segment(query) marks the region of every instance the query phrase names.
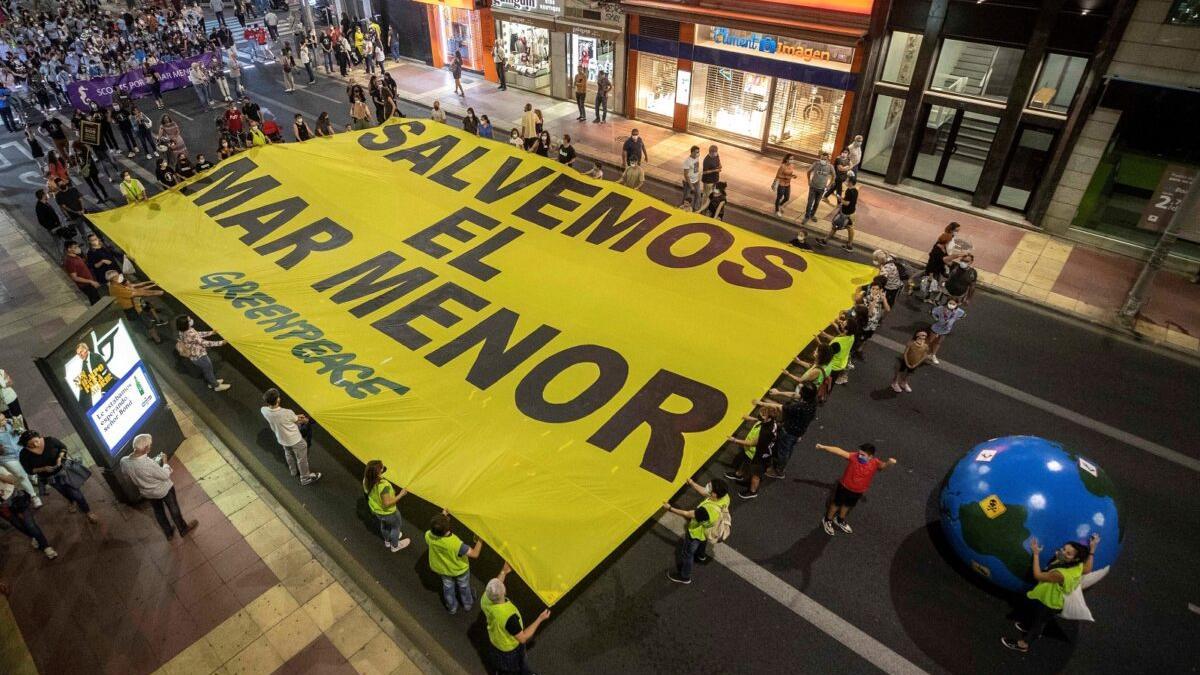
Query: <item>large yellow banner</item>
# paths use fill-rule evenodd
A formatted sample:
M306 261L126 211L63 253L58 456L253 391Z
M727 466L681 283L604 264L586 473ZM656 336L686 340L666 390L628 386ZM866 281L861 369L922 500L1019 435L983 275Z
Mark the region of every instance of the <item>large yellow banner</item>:
M361 460L383 459L390 478L426 500L446 508L500 553L547 603L554 603L609 554L714 453L782 368L848 302L853 283L869 277L870 268L798 251L526 153L431 121L401 120L373 130L248 151L215 167L207 175L144 202L91 216L157 282L211 325Z

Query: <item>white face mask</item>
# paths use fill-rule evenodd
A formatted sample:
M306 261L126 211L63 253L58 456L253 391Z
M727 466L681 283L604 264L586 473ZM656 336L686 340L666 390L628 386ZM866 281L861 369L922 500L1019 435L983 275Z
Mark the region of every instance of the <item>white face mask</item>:
M959 266L963 268L967 268L969 266L969 262L967 261L959 261Z

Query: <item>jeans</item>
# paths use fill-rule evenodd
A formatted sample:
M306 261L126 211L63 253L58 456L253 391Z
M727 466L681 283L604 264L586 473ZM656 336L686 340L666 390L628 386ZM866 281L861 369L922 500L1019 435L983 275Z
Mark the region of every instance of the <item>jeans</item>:
M790 199L790 184L788 185L779 185L776 191L775 208L777 211L781 209L783 205L787 203Z
M594 119L602 121L606 121L607 111L607 95L596 94L594 105Z
M313 66L311 62L304 63L304 67L307 72L309 79L309 84L315 83L316 78Z
M685 203L690 202L691 209L695 212L700 210L702 196L701 187L701 183L691 183L684 179L683 184L683 192L682 201Z
M177 529L181 535L186 534L189 529L186 521L181 513L174 486L160 499L149 499L156 518L166 537L171 538ZM171 525L174 520L174 527ZM168 510L170 515L168 519Z
M821 187L814 187L810 186L809 188L804 218L806 220L815 219L817 208L825 193L825 189Z
M18 128L14 119L11 108L6 104L4 108L0 108L0 118L2 118L5 128L10 132L15 132Z
M28 475L20 464L18 457L6 457L0 459L0 466L8 470L18 481L17 488L31 496L37 496L37 492L34 489ZM0 433L6 433L1 430Z
M676 556L676 564L677 578L684 580L690 579L693 567L695 562L705 557L706 541L694 539L686 531L677 549Z
M229 75L228 78L229 82L232 83L233 90L234 96L241 96L243 92L243 87L241 81L241 75L237 76Z
M579 113L578 119L582 120L586 118L586 92L577 92L575 95Z
M213 365L209 356L207 354L191 360L193 364L197 365L200 369L203 377L209 387L214 389L219 384L214 371Z
M137 144L132 127L128 128L122 127L120 131L121 131L122 138L126 146L126 150L131 153L135 152Z
M90 512L90 506L82 492L66 483L61 474L50 480L50 485L70 502L75 503L79 508L85 514Z
M385 541L391 548L395 548L398 544L401 537L402 520L398 510L391 514L385 515L376 515L379 521L382 535Z
M777 438L774 444L773 466L776 474L783 474L787 464L799 439L780 427Z
M308 443L302 438L297 444L290 446L283 446L284 453L291 475L295 476L299 476L301 484L306 484L310 481L309 477L311 473L308 461Z
M1029 613L1028 623L1023 638L1028 645L1041 636L1046 626L1059 612L1050 608L1041 602L1036 600L1028 599Z
M0 506L0 515L22 533L36 541L39 549L49 548L50 545L40 527L35 521L32 509L28 508L21 512L17 512L6 506Z
M285 85L285 91L290 91L295 88L295 84L293 76L291 70L285 70L282 72L284 87Z
M495 64L497 72L499 85L500 90L507 89L506 80L506 64L501 62L496 62Z
M445 607L452 615L459 610L459 597L463 610L469 612L473 607L474 599L470 583L470 575L468 571L457 577L441 576L442 588L442 596Z
M231 98L228 83L224 76L217 76L216 82L219 93L223 100L230 100Z
M327 74L331 74L333 70L333 59L332 52L323 52L323 56L324 66Z
M208 88L208 84L194 84L193 88L202 107L209 107L210 104Z

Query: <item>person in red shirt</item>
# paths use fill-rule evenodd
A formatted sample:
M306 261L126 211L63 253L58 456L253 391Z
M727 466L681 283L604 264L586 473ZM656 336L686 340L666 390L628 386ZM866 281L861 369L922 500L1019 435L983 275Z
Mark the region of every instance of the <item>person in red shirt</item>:
M69 277L84 294L93 305L100 301L99 289L100 285L95 279L85 260L80 255L80 245L74 241L68 241L65 245L65 254L62 265Z
M241 111L235 103L229 103L223 117L224 124L227 131L232 137L234 142L241 144L243 137L243 115Z
M846 459L847 463L842 476L838 482L822 523L823 528L828 535L835 535L834 526L848 534L854 532L845 518L869 487L876 473L898 464L896 458L890 458L885 462L875 458L876 449L872 443L863 443L854 453L835 446L817 444L816 448Z

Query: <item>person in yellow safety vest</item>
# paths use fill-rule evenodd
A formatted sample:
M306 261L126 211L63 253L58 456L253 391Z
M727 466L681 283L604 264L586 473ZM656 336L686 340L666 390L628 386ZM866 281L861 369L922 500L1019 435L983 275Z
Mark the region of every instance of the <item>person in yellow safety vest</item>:
M722 480L718 479L711 481L711 488L707 489L689 478L687 483L705 499L693 510L678 509L665 502L663 506L669 512L688 519L686 530L677 550L675 571L667 573L668 578L675 583L690 584L692 570L694 563L707 561L706 547L708 530L716 524L722 509L728 509L730 501L727 484Z
M1014 640L1002 636L1001 641L1004 646L1017 652L1026 653L1033 641L1040 637L1047 623L1063 609L1065 597L1074 591L1080 584L1082 576L1092 571L1095 551L1100 541L1099 534L1092 533L1088 546L1070 540L1059 548L1044 572L1041 568L1040 555L1042 548L1035 536L1029 541L1032 555L1032 575L1037 584L1027 593L1030 609L1029 623L1015 622L1015 627L1023 634L1020 639Z
M504 581L511 568L506 561L497 576L487 583L480 605L486 620L492 666L499 675L532 675L526 659L526 647L542 623L551 616L550 609L544 609L530 625L525 626L519 611L508 598Z
M251 145L254 146L264 146L271 143L264 133L257 122L251 119L250 124L250 132L249 130Z
M463 611L470 611L475 603L470 584L469 560L478 558L482 549L482 541L476 537L473 546L468 546L456 535L451 532L451 522L448 511L444 510L431 519L430 529L425 533L430 569L441 577L443 602L450 615L457 614L460 598Z
M147 195L144 186L138 179L132 177L129 171L122 172L122 181L120 184L120 189L128 204L147 200Z

